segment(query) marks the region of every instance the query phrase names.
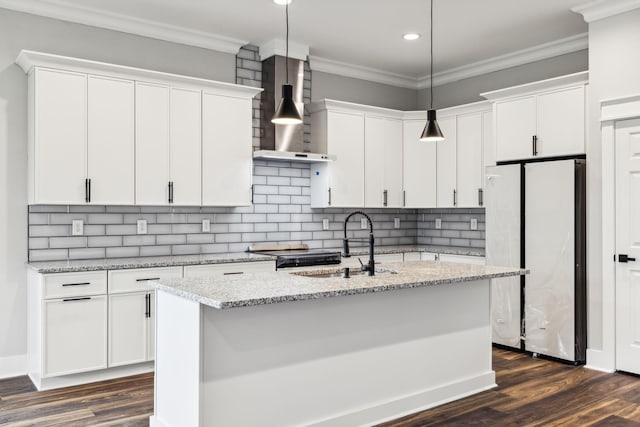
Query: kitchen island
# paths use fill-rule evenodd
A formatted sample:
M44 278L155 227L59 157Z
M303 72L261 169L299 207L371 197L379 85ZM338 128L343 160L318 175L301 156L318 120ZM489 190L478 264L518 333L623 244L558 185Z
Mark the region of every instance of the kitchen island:
M158 290L156 311L157 317L155 412L151 419L151 426L343 426L372 425L495 387L495 375L491 365L490 297L489 279L524 274L525 270L452 263L423 261L391 264L374 276L354 275L348 279L332 276L341 271L338 267L293 272L275 272L169 280L149 283Z

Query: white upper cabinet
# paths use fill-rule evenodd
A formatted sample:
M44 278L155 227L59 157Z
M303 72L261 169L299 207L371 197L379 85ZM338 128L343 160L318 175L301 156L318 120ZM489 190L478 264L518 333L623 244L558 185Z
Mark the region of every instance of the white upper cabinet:
M85 204L86 157L87 121L86 109L87 103L87 76L83 74L45 69L35 69L29 75L29 112L28 116L29 154L29 203L56 204Z
M203 92L202 115L203 119L202 130L202 205L229 206L247 206L251 204L252 187L252 103L250 98L238 98Z
M585 96L588 73L583 72L481 94L493 102L496 154L496 162L527 159L538 157L549 157L585 154Z
M402 120L396 119L365 116L365 182L365 207L403 207L402 164L402 152L403 148L402 139L403 129Z
M426 122L426 116L422 119L409 119L403 121L403 175L404 197L404 206L408 208L436 208L436 179L437 143L419 141Z
M457 193L456 186L456 174L457 142L456 115L449 117L443 117L438 119L438 123L445 139L436 143L437 147L437 207L452 207L456 206Z
M483 185L483 170L484 170L482 158L483 154L483 112L475 113L458 116L457 121L457 182L456 207L477 207L481 206L482 191Z

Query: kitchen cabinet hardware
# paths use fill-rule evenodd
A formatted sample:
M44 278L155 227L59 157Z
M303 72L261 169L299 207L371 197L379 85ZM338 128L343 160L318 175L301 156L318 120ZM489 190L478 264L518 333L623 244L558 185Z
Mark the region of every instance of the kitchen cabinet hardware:
M453 191L453 206L455 207L457 204L457 193L455 189Z
M155 277L153 278L146 278L136 279L136 282L150 281L159 280L161 279L159 277Z
M80 286L89 285L92 283L90 282L81 282L79 283L66 283L62 284L63 287L72 286Z
M169 193L168 198L168 203L171 204L174 202L174 183L171 181L169 181L168 186Z
M479 206L483 206L483 190L484 189L480 188L478 190L478 204Z
M636 258L632 257L630 257L626 254L619 254L618 257L618 262L623 263L631 262L635 262L636 260Z
M537 156L538 155L537 144L537 139L538 139L536 135L533 135L532 140L532 144L533 156Z
M91 300L91 297L81 297L77 298L73 298L63 299L63 302L82 301L85 300Z
M406 191L403 190L403 204L402 202L403 207L406 206Z
M328 191L328 204L330 207L331 203L331 197L332 193L331 192L331 188L329 188Z
M146 294L145 297L145 318L150 318L150 294Z
M251 204L255 203L254 202L254 186L252 183L251 188Z
M91 201L91 179L87 178L85 180L85 201L86 203L90 203Z
M388 190L384 190L383 193L383 205L384 207L388 206Z
M240 271L236 272L224 272L223 275L235 275L244 274L244 272Z

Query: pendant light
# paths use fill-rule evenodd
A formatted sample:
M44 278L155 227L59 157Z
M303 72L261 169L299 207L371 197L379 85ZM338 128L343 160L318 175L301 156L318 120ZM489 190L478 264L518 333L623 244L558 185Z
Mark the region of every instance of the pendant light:
M436 111L433 107L433 0L430 0L430 33L431 31L430 40L430 107L427 113L427 123L420 138L420 141L434 142L441 141L445 139L436 120Z
M286 82L282 86L282 97L271 122L275 124L297 124L302 123L302 119L293 99L293 86L289 83L288 76L289 66L288 68L289 59L288 55L289 49L289 17L288 12L289 2L287 2L285 6L286 18L286 56L285 69Z

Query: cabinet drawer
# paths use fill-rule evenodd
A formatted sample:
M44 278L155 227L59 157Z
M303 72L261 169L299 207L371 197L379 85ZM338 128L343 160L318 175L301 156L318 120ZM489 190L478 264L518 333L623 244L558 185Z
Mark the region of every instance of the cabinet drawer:
M119 270L110 270L108 273L108 290L109 294L132 292L148 291L147 282L151 280L178 278L182 278L182 267L163 267L159 268L150 268Z
M66 297L107 294L107 271L95 271L93 272L61 273L43 275L43 299L62 298Z
M255 272L266 272L275 271L275 261L261 261L257 262L229 263L220 264L206 265L184 266L184 277L198 277L216 275L227 275L248 273Z

